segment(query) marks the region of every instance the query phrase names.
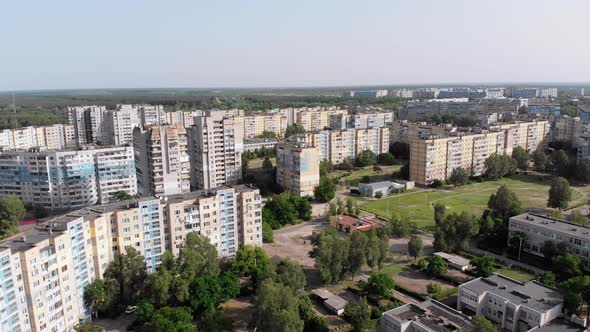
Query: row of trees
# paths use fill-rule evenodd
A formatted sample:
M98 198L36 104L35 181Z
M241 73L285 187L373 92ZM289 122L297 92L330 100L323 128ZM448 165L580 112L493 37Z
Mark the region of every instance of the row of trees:
M1 199L0 200L0 239L8 237L13 235L17 233L19 229L18 226L20 221L25 217L26 213L26 208L20 197L15 195L8 195Z
M351 236L345 238L337 237L335 230L325 230L313 235L312 242L313 248L309 255L315 259L315 265L319 272L324 283L333 284L341 282L348 275L355 276L365 264L372 269L381 269L387 257L388 249L387 238L378 236L376 232L368 234L358 231L354 232Z
M271 148L262 147L257 149L253 151L243 151L242 156L243 160L251 160L261 158L270 158L275 156L275 149Z
M307 221L311 219L312 215L312 207L310 201L306 198L295 195L285 192L272 196L266 203L262 211L262 216L263 222L271 226L272 229L278 229L288 224L295 224L298 219Z
M360 214L360 210L359 206L357 202L350 198L346 198L346 200L341 200L339 197L335 202L330 202L329 207L328 216L332 216L340 214L345 214L345 213L358 216Z

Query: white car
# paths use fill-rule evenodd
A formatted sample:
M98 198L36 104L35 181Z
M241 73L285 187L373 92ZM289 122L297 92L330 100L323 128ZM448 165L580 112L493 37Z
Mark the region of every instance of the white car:
M128 306L125 311L125 314L131 314L135 312L136 310L136 306Z

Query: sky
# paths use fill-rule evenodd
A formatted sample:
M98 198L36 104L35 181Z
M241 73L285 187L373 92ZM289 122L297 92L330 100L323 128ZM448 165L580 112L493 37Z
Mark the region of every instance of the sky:
M276 0L142 1L126 0L76 1L39 1L19 0L1 2L0 37L0 90L177 87L207 88L212 87L283 87L518 82L590 82L590 0L355 0Z

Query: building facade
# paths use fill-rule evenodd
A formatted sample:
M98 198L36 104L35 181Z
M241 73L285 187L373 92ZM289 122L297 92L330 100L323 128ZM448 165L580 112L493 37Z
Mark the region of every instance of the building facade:
M106 144L117 145L132 144L133 140L133 130L137 127L141 127L139 112L137 108L130 105L118 105L118 110L107 110L104 114L103 118L104 124L104 137L103 142Z
M14 149L28 149L37 147L51 149L63 149L76 147L74 131L72 125L55 124L50 126L40 127L27 127L15 129L6 129L0 131L0 148L5 150Z
M306 131L314 131L323 130L330 126L330 116L339 115L347 115L348 113L346 110L330 108L323 108L319 109L309 109L301 110L296 113L296 123L300 126Z
M288 119L286 114L280 113L264 113L249 115L244 117L244 137L247 139L251 139L260 136L265 132L272 133L278 138L284 137L288 124Z
M195 126L188 129L191 160L193 164L191 168L192 186L197 189L207 189L225 185L235 185L242 179L242 162L241 157L244 147L244 126L242 117L229 116L222 111L208 111L205 115L195 117Z
M320 178L319 171L320 159L318 149L303 141L291 141L289 142L281 143L277 146L276 155L276 177L277 183L285 190L295 195L302 196L313 196L314 189L319 183Z
M133 134L133 143L135 151L135 164L136 168L139 194L143 196L153 195L154 196L162 196L187 192L190 191L190 166L187 134L186 129L182 126L179 125L175 126L152 126L143 131L136 127Z
M112 201L115 193L119 191L123 191L131 195L137 194L137 188L133 155L133 147L108 147L83 150L65 151L21 150L0 152L0 196L12 194L19 196L25 203L51 210L72 209Z

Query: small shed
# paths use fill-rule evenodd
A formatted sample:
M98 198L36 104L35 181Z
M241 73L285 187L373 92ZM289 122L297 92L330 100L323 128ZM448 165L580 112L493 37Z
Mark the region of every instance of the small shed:
M340 315L344 313L344 308L348 302L341 297L330 292L324 288L312 289L312 293L322 300L324 305L328 310L337 315Z
M403 185L394 182L388 181L379 181L381 182L365 183L359 183L358 187L361 195L368 197L374 197L379 191L384 196L389 194L394 190L399 190L404 189Z
M461 271L465 271L469 269L470 267L470 260L467 259L461 256L450 254L443 252L437 252L433 254L437 256L438 256L445 260L448 264L451 267Z

